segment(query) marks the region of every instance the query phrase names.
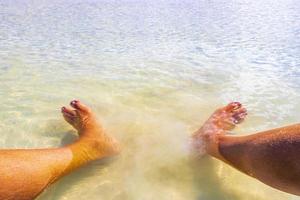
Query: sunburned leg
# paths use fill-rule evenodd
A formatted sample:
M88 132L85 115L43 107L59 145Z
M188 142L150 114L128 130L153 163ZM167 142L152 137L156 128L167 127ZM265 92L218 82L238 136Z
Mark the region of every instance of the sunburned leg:
M120 150L116 141L112 138L105 134L101 126L97 123L94 115L89 108L78 101L72 101L71 103L72 109L64 107L62 109L62 113L66 121L72 125L78 132L80 138L75 142L62 148L42 149L36 149L24 150L20 149L16 150L0 150L0 184L0 200L29 200L33 199L45 189L49 185L57 180L61 177L67 174L91 161L118 154Z
M193 136L196 149L198 141L204 141L206 147L207 153L223 161L241 171L273 187L286 192L298 195L300 195L300 137L300 125L294 125L262 132L245 136L234 136L226 135L226 133L234 128L236 124L240 123L246 115L246 110L238 103L232 103L227 106L217 110L203 126Z

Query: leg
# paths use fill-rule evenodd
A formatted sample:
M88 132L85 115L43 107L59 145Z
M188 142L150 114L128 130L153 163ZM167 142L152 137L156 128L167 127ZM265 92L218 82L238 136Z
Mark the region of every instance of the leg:
M235 128L235 125L241 123L244 119L246 117L247 113L246 109L242 107L240 103L234 102L224 107L216 110L213 114L204 124L200 129L193 134L193 145L196 150L200 149L205 148L205 152L221 160L226 161L219 153L218 142L218 138L224 135L230 131Z
M223 161L237 169L273 187L286 192L298 195L300 194L300 136L300 125L295 125L271 130L246 136L235 136L225 135L228 131L234 128L236 124L240 123L246 115L246 110L238 103L232 103L227 106L216 111L204 125L193 136L196 149L198 140L204 141L205 146L207 153Z
M10 150L0 150L0 184L0 199L7 200L31 200L38 196L46 187L65 175L93 160L99 159L117 154L119 151L119 147L115 140L104 133L103 129L98 124L93 114L90 109L78 101L72 101L71 106L75 109L71 109L63 107L62 110L63 115L66 121L70 123L73 127L77 129L80 138L74 143L61 148L38 149L22 150L24 149Z

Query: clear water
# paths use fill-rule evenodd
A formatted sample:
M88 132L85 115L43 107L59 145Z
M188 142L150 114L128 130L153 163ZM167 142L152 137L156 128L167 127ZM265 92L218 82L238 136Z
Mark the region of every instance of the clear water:
M234 100L242 101L249 110L250 115L243 125L236 130L234 134L245 134L298 122L300 110L300 11L300 2L295 0L178 0L154 1L106 0L33 0L29 1L15 0L0 0L0 9L0 142L0 148L27 148L59 146L71 140L75 133L63 120L59 112L60 107L76 97L89 104L101 118L106 128L123 143L124 151L118 159L108 163L94 163L66 177L45 192L38 200L75 200L79 199L104 200L150 200L154 199L169 200L207 200L226 199L231 200L300 199L271 188L213 159L203 158L197 162L190 160L187 141L191 133L199 127L215 108Z

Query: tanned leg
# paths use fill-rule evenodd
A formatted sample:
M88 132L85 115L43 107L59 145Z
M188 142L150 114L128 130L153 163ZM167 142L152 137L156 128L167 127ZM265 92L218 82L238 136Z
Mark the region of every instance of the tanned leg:
M217 110L201 128L193 135L195 149L201 148L197 145L202 141L205 145L206 150L208 154L223 161L237 169L257 179L266 184L283 191L294 194L300 195L300 125L298 124L266 131L245 136L235 136L227 135L228 131L232 130L235 126L237 124L243 121L247 113L240 103L235 102Z
M72 125L78 132L79 136L78 140L71 144L61 148L37 149L24 149L0 150L0 200L31 200L38 196L46 187L56 181L63 176L84 165L91 161L118 154L120 150L117 142L111 137L107 135L99 124L98 124L94 115L90 109L79 101L75 100L71 102L72 109L64 107L62 109L62 113L66 121Z

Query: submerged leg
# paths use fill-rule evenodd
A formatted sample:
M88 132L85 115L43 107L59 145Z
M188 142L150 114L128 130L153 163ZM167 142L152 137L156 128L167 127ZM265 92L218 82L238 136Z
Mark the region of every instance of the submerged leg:
M22 149L0 150L0 184L0 199L7 200L30 200L36 197L49 185L65 175L82 166L91 161L118 154L120 150L118 144L113 138L106 135L101 126L98 124L94 115L88 107L78 101L72 101L71 105L74 109L63 107L62 110L63 115L66 121L72 125L78 132L79 136L78 140L71 144L61 148L37 149Z
M193 145L196 150L201 149L203 145L207 153L219 159L224 160L222 156L220 155L218 147L219 137L226 134L230 131L235 128L235 126L243 121L247 114L247 109L243 108L241 104L237 102L233 102L222 108L216 110L204 124L200 129L193 134Z
M294 125L262 132L245 136L234 136L226 135L227 132L235 127L235 124L240 123L246 115L246 111L239 103L232 103L227 106L216 111L206 123L193 136L195 143L200 140L205 142L207 153L223 161L241 171L273 187L286 192L298 195L300 195L300 137L300 125Z

